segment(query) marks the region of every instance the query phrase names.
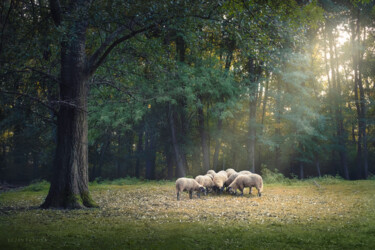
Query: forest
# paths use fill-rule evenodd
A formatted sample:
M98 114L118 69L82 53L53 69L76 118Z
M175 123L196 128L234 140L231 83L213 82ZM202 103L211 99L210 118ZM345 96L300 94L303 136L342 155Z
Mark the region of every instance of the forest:
M368 0L314 0L269 1L255 0L182 1L58 0L1 0L0 26L0 183L26 184L36 180L51 180L51 190L63 190L67 182L72 182L72 193L84 193L89 181L98 181L129 177L151 180L171 179L230 168L261 173L266 170L278 172L288 177L301 179L328 175L339 176L349 180L370 178L375 171L374 103L375 87L375 2ZM49 203L59 202L51 198Z

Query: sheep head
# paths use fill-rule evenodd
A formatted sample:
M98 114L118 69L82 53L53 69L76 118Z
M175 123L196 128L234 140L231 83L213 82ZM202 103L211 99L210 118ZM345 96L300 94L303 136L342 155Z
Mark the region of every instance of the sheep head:
M227 191L231 194L234 195L236 194L236 189L235 191L232 187L228 187Z

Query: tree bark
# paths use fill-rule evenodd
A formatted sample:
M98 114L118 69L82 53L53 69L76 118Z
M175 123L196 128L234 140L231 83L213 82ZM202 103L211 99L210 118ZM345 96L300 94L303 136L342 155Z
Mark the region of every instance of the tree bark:
M155 135L153 131L148 131L146 134L146 171L145 175L146 179L150 180L154 180L155 178L155 162L156 158L155 139Z
M280 163L281 147L280 149L281 143L281 116L282 112L281 93L281 77L282 76L278 75L276 85L277 83L277 90L275 100L276 98L276 107L275 118L276 122L275 131L276 140L275 159L275 165L276 169L280 169L281 164Z
M176 131L174 119L174 112L173 112L171 104L169 104L168 109L168 114L169 124L171 132L172 142L175 158L177 166L176 171L176 177L182 177L186 176L186 171L184 165L184 160L181 156L181 153L180 146L178 143L176 135Z
M135 176L136 178L140 178L141 166L140 157L141 159L141 153L143 149L143 131L142 128L138 134L138 142L136 148L136 159L135 172Z
M328 32L328 36L330 53L330 63L332 76L333 100L333 105L334 113L336 124L336 134L338 145L341 147L338 151L340 158L340 166L341 164L343 174L345 179L349 179L349 175L347 159L346 144L346 139L345 130L343 125L343 121L341 107L342 98L341 93L340 78L338 66L338 62L334 39L332 35L332 32Z
M88 186L88 140L87 136L88 132L87 110L88 81L90 76L86 72L86 59L85 48L87 24L84 20L79 20L73 24L71 30L72 34L75 38L61 43L61 80L59 85L60 97L65 104L60 107L57 118L57 145L54 163L54 173L49 192L41 208L59 207L66 208L75 208L92 207L97 206L90 196Z
M210 168L210 152L208 144L208 137L207 133L205 129L205 120L204 116L202 99L201 97L201 105L199 105L197 109L198 115L198 124L201 141L202 152L203 156L203 168L204 172L207 172Z
M222 124L222 120L223 119L219 118L217 124L217 133L218 133L216 138L215 139L215 149L213 157L213 168L216 172L217 171L218 163L218 158L221 146L221 142L220 140L221 136Z

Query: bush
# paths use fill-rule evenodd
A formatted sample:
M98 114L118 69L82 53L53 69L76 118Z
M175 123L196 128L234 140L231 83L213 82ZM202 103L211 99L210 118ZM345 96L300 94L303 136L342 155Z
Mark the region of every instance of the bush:
M48 190L50 183L45 180L36 180L38 181L33 181L30 185L25 187L23 190L23 191L27 191L38 192L44 190Z
M262 165L261 172L262 177L264 182L268 184L273 183L282 183L291 184L292 180L291 180L287 178L281 173L276 169L273 171L269 169L264 165Z

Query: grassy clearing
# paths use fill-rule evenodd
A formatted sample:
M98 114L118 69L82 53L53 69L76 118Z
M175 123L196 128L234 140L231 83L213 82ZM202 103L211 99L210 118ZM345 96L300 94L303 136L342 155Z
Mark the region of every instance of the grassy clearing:
M0 194L0 249L31 248L35 249L62 248L107 249L142 249L146 248L159 249L219 249L232 248L255 249L263 248L270 249L282 248L293 249L375 249L375 181L345 181L334 178L324 178L300 182L295 180L289 183L265 184L262 198L247 194L243 197L209 195L198 199L195 195L191 201L186 192L182 196L182 200L177 203L173 182L145 182L127 179L90 185L93 199L100 205L100 209L75 210L71 211L57 210L42 210L37 208L42 202L47 193L49 183L36 183L22 190L12 191Z

